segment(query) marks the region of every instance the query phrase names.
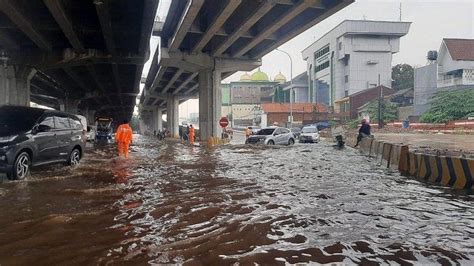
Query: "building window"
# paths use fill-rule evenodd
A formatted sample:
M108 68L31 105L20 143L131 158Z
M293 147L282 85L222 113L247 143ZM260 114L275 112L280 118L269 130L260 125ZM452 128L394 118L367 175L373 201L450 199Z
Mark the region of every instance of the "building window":
M345 75L345 83L348 83L349 81L349 76L347 75Z
M339 50L342 50L342 42L339 42L338 47Z
M345 97L348 97L349 94L347 90L345 92Z
M326 46L322 48L315 52L314 57L316 59L323 56L323 55L327 55L325 54L329 53L329 45L326 45Z
M319 73L318 72L323 70L329 67L329 61L326 61L326 62L322 64L315 67L315 73Z

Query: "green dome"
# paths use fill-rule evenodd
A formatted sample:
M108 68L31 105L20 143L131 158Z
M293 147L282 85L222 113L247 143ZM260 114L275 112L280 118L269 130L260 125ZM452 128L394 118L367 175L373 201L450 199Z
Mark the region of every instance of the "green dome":
M268 82L269 80L269 79L266 73L262 72L259 68L258 71L252 74L251 79L252 77L252 81L261 82Z
M287 81L285 76L280 72L280 73L275 76L274 80L275 82L284 83Z
M252 79L252 77L246 73L240 77L240 81L243 82L250 82Z

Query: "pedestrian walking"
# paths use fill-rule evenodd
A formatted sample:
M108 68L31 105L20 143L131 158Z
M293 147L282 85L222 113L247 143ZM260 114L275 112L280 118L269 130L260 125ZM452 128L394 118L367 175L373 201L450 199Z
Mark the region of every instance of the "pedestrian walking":
M132 143L132 130L130 126L129 125L127 120L124 120L122 124L118 127L116 134L116 141L118 146L118 150L119 156L125 155L125 158L128 158L129 150L129 144Z
M179 131L179 135L180 141L183 141L183 127L181 126L179 126L179 130L177 131Z
M362 140L363 138L370 137L371 135L371 127L369 123L368 123L366 119L363 119L361 122L361 126L359 129L359 133L357 137L357 142L355 146L356 148Z
M195 135L195 130L192 124L190 124L189 129L189 143L192 145L194 145Z

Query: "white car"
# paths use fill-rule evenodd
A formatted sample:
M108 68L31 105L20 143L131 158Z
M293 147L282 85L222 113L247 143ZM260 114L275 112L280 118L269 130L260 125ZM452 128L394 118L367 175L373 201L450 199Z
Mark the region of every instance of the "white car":
M280 127L268 127L260 130L255 134L250 136L246 141L246 144L256 144L277 145L293 145L295 142L294 135L289 129Z
M299 137L299 142L309 142L314 143L319 142L320 138L320 135L318 130L316 126L306 126L308 127L303 127L303 128Z

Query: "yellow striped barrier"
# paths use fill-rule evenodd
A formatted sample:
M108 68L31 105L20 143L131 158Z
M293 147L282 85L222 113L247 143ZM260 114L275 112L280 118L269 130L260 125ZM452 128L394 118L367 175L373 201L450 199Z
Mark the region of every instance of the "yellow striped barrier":
M474 164L474 160L461 158L454 158L450 157L429 155L425 154L409 153L408 158L408 175L433 183L439 184L457 189L473 190Z

